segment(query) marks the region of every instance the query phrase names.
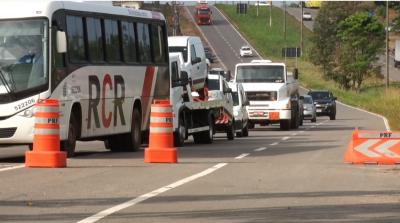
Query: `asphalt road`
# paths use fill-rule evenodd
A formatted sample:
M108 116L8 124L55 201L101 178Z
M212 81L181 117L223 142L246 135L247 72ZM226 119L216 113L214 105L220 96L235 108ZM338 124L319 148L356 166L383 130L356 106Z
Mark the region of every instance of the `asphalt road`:
M354 166L343 163L343 155L355 127L362 129L385 129L381 118L344 106L338 105L337 120L331 121L324 117L319 117L316 123L305 122L301 129L289 131L280 131L278 126L260 127L250 132L250 136L246 138L238 138L229 142L224 134L218 134L215 142L210 145L194 145L191 139L179 151L178 164L147 164L143 162L143 150L135 153L112 153L105 150L101 142L83 142L78 144L78 153L76 157L68 160L68 167L59 169L22 168L24 147L0 147L0 222L57 222L105 222L109 223L154 222L253 222L400 222L400 193L399 168L392 166ZM220 57L224 57L229 68L241 60L234 53L237 45L243 44L237 34L221 16L214 10L216 23L211 27L200 27L207 29L215 28L214 32L204 33ZM216 30L220 30L226 40L224 40ZM228 42L233 46L233 50L229 48Z

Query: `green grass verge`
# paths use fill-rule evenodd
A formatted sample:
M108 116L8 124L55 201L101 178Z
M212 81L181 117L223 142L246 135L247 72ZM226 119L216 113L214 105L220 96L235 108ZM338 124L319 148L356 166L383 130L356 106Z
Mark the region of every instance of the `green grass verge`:
M284 47L296 47L300 45L300 22L290 15L286 16L287 23L286 27L287 33L285 44L283 32L283 12L281 9L272 7L272 27L269 27L269 7L260 7L259 16L256 15L256 6L250 6L247 15L236 15L236 6L225 4L217 4L216 6L226 15L229 17L231 21L247 39L258 52L265 58L271 59L275 61L281 61L285 60L281 56L281 49ZM321 70L308 61L306 56L305 57L298 60L298 65L300 73L300 81L303 86L310 89L327 89L332 91L338 98L341 102L368 110L385 116L389 121L392 130L400 130L400 84L392 84L391 88L386 91L382 80L371 79L366 81L360 92L348 91L341 90L333 81L324 80ZM310 40L311 32L304 27L304 50L306 55L309 51L311 44ZM296 63L294 59L288 59L287 62L288 67L294 67Z

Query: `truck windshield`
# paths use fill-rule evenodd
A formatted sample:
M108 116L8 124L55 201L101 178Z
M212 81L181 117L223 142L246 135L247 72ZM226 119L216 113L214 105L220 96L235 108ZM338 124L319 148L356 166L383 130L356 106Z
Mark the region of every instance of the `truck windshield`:
M250 65L248 66L239 66L237 69L236 77L236 81L240 83L256 82L277 83L282 83L285 81L284 76L284 67L279 65L273 66L270 65L266 66L259 65L255 66Z
M313 102L311 98L312 97L304 97L304 101L303 99L304 103L305 104L313 104Z
M208 83L208 90L220 90L220 86L219 79L209 79L207 83Z
M238 106L239 104L239 99L238 92L232 92L233 104L233 106Z
M178 53L182 53L185 64L188 60L188 55L187 57L188 52L187 51L187 47L169 47L169 52L173 53L174 52Z
M198 14L204 15L208 15L210 13L210 9L198 9Z
M0 71L1 78L0 85L0 98L7 98L5 97L1 97L1 95L10 95L48 84L47 60L48 28L48 22L44 19L29 19L31 20L4 21L0 21Z

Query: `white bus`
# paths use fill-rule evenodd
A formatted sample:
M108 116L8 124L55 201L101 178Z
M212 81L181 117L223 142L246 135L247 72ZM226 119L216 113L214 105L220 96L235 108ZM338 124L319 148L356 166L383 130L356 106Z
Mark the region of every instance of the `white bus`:
M74 154L76 140L104 140L107 148L113 151L122 150L137 150L141 142L141 134L149 130L149 113L152 99L169 99L169 76L167 34L165 19L161 13L156 12L78 2L6 1L0 3L0 144L31 144L33 139L33 105L40 99L55 98L60 100L60 131L61 147L70 156Z

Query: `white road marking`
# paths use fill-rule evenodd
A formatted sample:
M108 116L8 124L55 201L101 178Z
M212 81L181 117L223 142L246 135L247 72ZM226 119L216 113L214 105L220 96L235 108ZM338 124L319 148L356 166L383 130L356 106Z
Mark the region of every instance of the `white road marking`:
M267 149L267 147L261 147L253 150L256 152L259 152Z
M2 168L0 168L0 172L2 172L12 170L22 168L26 166L23 164L21 165L13 166Z
M311 128L315 128L317 126L313 125L315 126L311 126Z
M285 136L287 137L284 137L280 140L285 141L291 138L292 137Z
M241 159L251 154L247 153L245 153L240 155L236 157L234 158L236 159Z
M400 158L399 154L392 152L394 151L389 150L389 148L400 142L400 140L389 140L375 148L375 150L385 155L386 156L393 158Z
M199 173L193 175L180 180L166 186L160 188L148 193L135 198L123 203L107 209L100 212L82 220L77 223L93 223L98 221L112 214L137 204L151 198L161 194L169 190L173 189L200 178L212 173L217 170L227 165L227 163L220 163L216 165Z
M274 146L279 144L279 142L275 142L270 144L272 146Z
M292 133L291 136L295 136L299 133Z
M305 132L303 131L298 132L301 134Z
M377 139L371 139L355 147L354 150L358 151L359 152L366 156L374 158L378 157L382 156L381 155L374 152L368 149L371 146L379 142L381 140Z

